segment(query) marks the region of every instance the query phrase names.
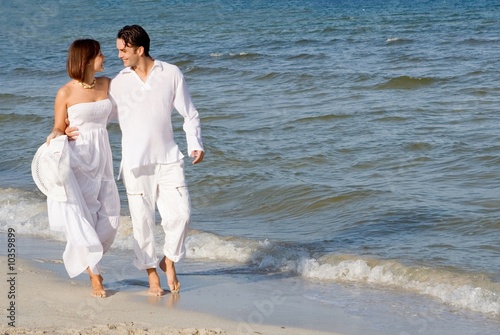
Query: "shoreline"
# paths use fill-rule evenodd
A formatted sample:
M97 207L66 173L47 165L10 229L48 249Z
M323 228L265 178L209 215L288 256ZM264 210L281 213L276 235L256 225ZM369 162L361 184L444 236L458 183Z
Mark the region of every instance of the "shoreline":
M15 291L15 297L2 305L7 306L14 301L13 321L9 321L9 314L0 325L0 330L8 334L40 334L44 333L59 334L127 334L131 331L135 334L291 334L339 334L291 327L235 321L218 317L214 315L187 310L178 306L184 295L188 296L192 294L192 290L175 295L168 293L161 297L152 297L147 295L145 290L130 286L124 290L108 290L108 298L95 298L90 295L90 284L85 285L80 280L64 280L57 274L36 264L36 262L23 259L16 259ZM2 268L7 269L7 258L2 256L0 262ZM7 322L14 322L15 327L9 326ZM207 299L197 294L199 300Z
M84 274L69 279L61 259L65 242L17 235L14 265L15 299L10 299L7 294L2 294L0 334L50 334L73 335L101 334L105 335L138 334L181 334L260 335L264 334L361 335L414 334L416 324L419 332L424 330L430 334L453 335L460 329L464 335L477 333L467 321L467 312L449 312L447 306L433 302L424 297L405 299L384 290L367 290L350 286L348 296L341 287L332 288L337 300L334 304L322 298L322 294L332 295L325 286L323 294L314 283L303 281L300 277L286 276L280 273L256 273L239 264L202 262L186 259L175 265L183 288L178 296L168 293L161 297L152 297L147 294L148 287L147 276L131 264L132 250L112 249L103 257L100 268L108 298L95 298L91 296L91 287L88 275ZM8 247L0 251L0 267L4 273L1 286L3 292L8 292L10 265L6 257ZM12 300L15 304L15 328L8 326L8 307ZM162 288L166 288L165 276L161 275ZM0 232L0 239L8 241L7 235ZM489 321L484 316L477 320ZM413 309L407 301L416 304ZM497 333L485 330L484 334Z
M100 267L108 297L96 298L91 296L91 285L86 273L71 279L66 272L62 260L65 242L18 235L15 239L15 258L12 270L7 258L8 248L0 249L0 267L3 271L2 292L8 292L8 275L13 272L15 283L15 297L11 300L8 294L2 294L2 321L0 325L1 334L115 334L144 334L271 334L309 334L313 335L332 334L360 335L375 332L368 319L347 314L340 308L324 306L303 297L301 293L303 282L297 278L285 278L279 274L260 274L250 273L233 264L227 264L221 268L220 264L201 263L185 260L176 266L182 289L179 295L173 295L168 291L161 297L152 297L147 294L148 284L146 274L131 265L132 250L111 249L103 258ZM13 301L15 305L15 327L10 327L7 308ZM1 239L8 242L8 233L0 233ZM166 287L165 275L160 274L162 286Z

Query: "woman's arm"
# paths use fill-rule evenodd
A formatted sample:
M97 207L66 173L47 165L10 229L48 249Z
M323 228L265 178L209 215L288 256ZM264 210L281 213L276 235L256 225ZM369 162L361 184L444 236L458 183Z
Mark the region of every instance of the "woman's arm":
M64 134L67 126L65 120L67 117L67 101L69 94L69 90L64 85L58 92L55 99L54 108L54 126L52 132L47 136L46 143L50 145L50 140Z

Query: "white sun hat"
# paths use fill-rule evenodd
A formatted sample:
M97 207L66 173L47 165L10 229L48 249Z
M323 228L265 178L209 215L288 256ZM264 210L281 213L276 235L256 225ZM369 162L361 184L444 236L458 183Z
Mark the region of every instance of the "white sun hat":
M53 198L58 201L67 201L67 196L65 186L66 177L69 169L68 161L66 160L67 152L66 144L68 140L66 135L62 135L51 140L49 146L45 143L40 146L33 158L31 167L33 180L42 193Z

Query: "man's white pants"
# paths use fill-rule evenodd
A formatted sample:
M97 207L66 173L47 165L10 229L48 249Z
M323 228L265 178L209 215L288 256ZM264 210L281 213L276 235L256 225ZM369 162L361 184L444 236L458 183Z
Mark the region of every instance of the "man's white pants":
M185 240L190 219L190 199L184 175L184 162L180 161L172 164L158 164L143 166L131 171L124 166L123 173L123 178L127 193L129 206L133 227L135 260L134 265L141 270L156 268L159 260L155 249L155 203L162 219L161 224L165 234L163 253L168 259L177 262L185 256Z

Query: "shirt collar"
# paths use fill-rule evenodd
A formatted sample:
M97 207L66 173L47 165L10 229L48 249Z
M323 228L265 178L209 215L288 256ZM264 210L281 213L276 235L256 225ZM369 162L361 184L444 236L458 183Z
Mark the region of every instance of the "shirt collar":
M163 65L161 61L155 59L154 62L154 64L151 70L151 72L152 72L154 68L158 67L162 72L163 70ZM132 70L131 67L126 67L119 72L124 73L130 73L134 70Z

